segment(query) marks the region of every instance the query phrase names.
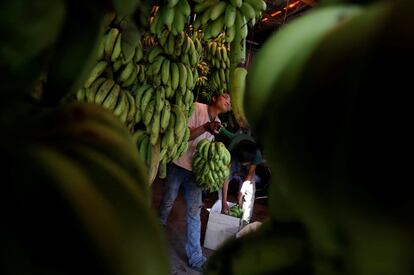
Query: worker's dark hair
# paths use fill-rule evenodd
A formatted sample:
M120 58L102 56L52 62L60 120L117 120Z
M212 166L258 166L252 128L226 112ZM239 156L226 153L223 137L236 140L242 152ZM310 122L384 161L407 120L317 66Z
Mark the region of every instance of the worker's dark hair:
M247 162L251 162L255 159L257 150L259 149L258 145L254 142L250 140L242 140L234 147L233 154L233 155L238 162L242 163Z

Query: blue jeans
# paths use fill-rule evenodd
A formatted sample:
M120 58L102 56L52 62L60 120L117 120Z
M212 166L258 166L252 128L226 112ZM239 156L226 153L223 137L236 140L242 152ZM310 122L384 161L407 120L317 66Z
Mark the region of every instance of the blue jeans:
M186 207L187 233L187 238L185 246L186 253L189 265L195 267L201 267L206 260L202 253L200 241L201 222L200 218L200 214L202 203L202 190L196 183L193 173L174 164L169 164L167 170L166 190L163 195L160 206L160 214L159 218L162 225L166 225L168 217L178 194L180 186L182 185L184 192L184 196Z

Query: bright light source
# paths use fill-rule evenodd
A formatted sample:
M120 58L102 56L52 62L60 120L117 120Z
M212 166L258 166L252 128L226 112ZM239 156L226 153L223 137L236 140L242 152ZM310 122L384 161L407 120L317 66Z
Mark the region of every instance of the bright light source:
M293 3L288 6L289 8L293 8L294 7L300 3L300 1L297 1Z
M281 13L281 11L277 11L277 12L271 14L272 18L273 17Z

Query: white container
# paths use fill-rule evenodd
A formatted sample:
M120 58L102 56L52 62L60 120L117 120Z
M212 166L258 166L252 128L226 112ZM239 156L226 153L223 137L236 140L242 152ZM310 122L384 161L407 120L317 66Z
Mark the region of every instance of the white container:
M204 247L210 249L215 250L226 240L230 238L234 238L240 227L240 219L227 215L221 213L221 200L217 200L213 206L210 211L204 242ZM227 202L230 207L236 204L235 203Z

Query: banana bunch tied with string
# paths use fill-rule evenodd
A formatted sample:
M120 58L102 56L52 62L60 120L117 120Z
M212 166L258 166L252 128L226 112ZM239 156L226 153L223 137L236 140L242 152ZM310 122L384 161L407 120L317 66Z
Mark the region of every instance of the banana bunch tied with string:
M165 28L174 35L184 31L185 26L191 13L191 9L190 5L187 0L167 0L164 5L156 7L153 17L150 24L150 29L151 33L159 35L163 30Z
M210 192L215 192L222 188L223 184L231 172L229 167L231 159L230 152L226 148L222 142L211 142L207 139L203 139L198 144L192 160L192 167L197 183L201 188Z
M197 15L193 25L196 28L202 28L204 31L204 38L207 40L213 37L217 37L221 32L225 31L226 35L225 38L227 42L231 42L234 40L236 32L241 32L243 38L247 37L248 29L248 25L253 26L262 16L262 12L266 10L266 2L263 0L229 0L225 1L215 0L193 0L197 3L194 7L194 11Z

